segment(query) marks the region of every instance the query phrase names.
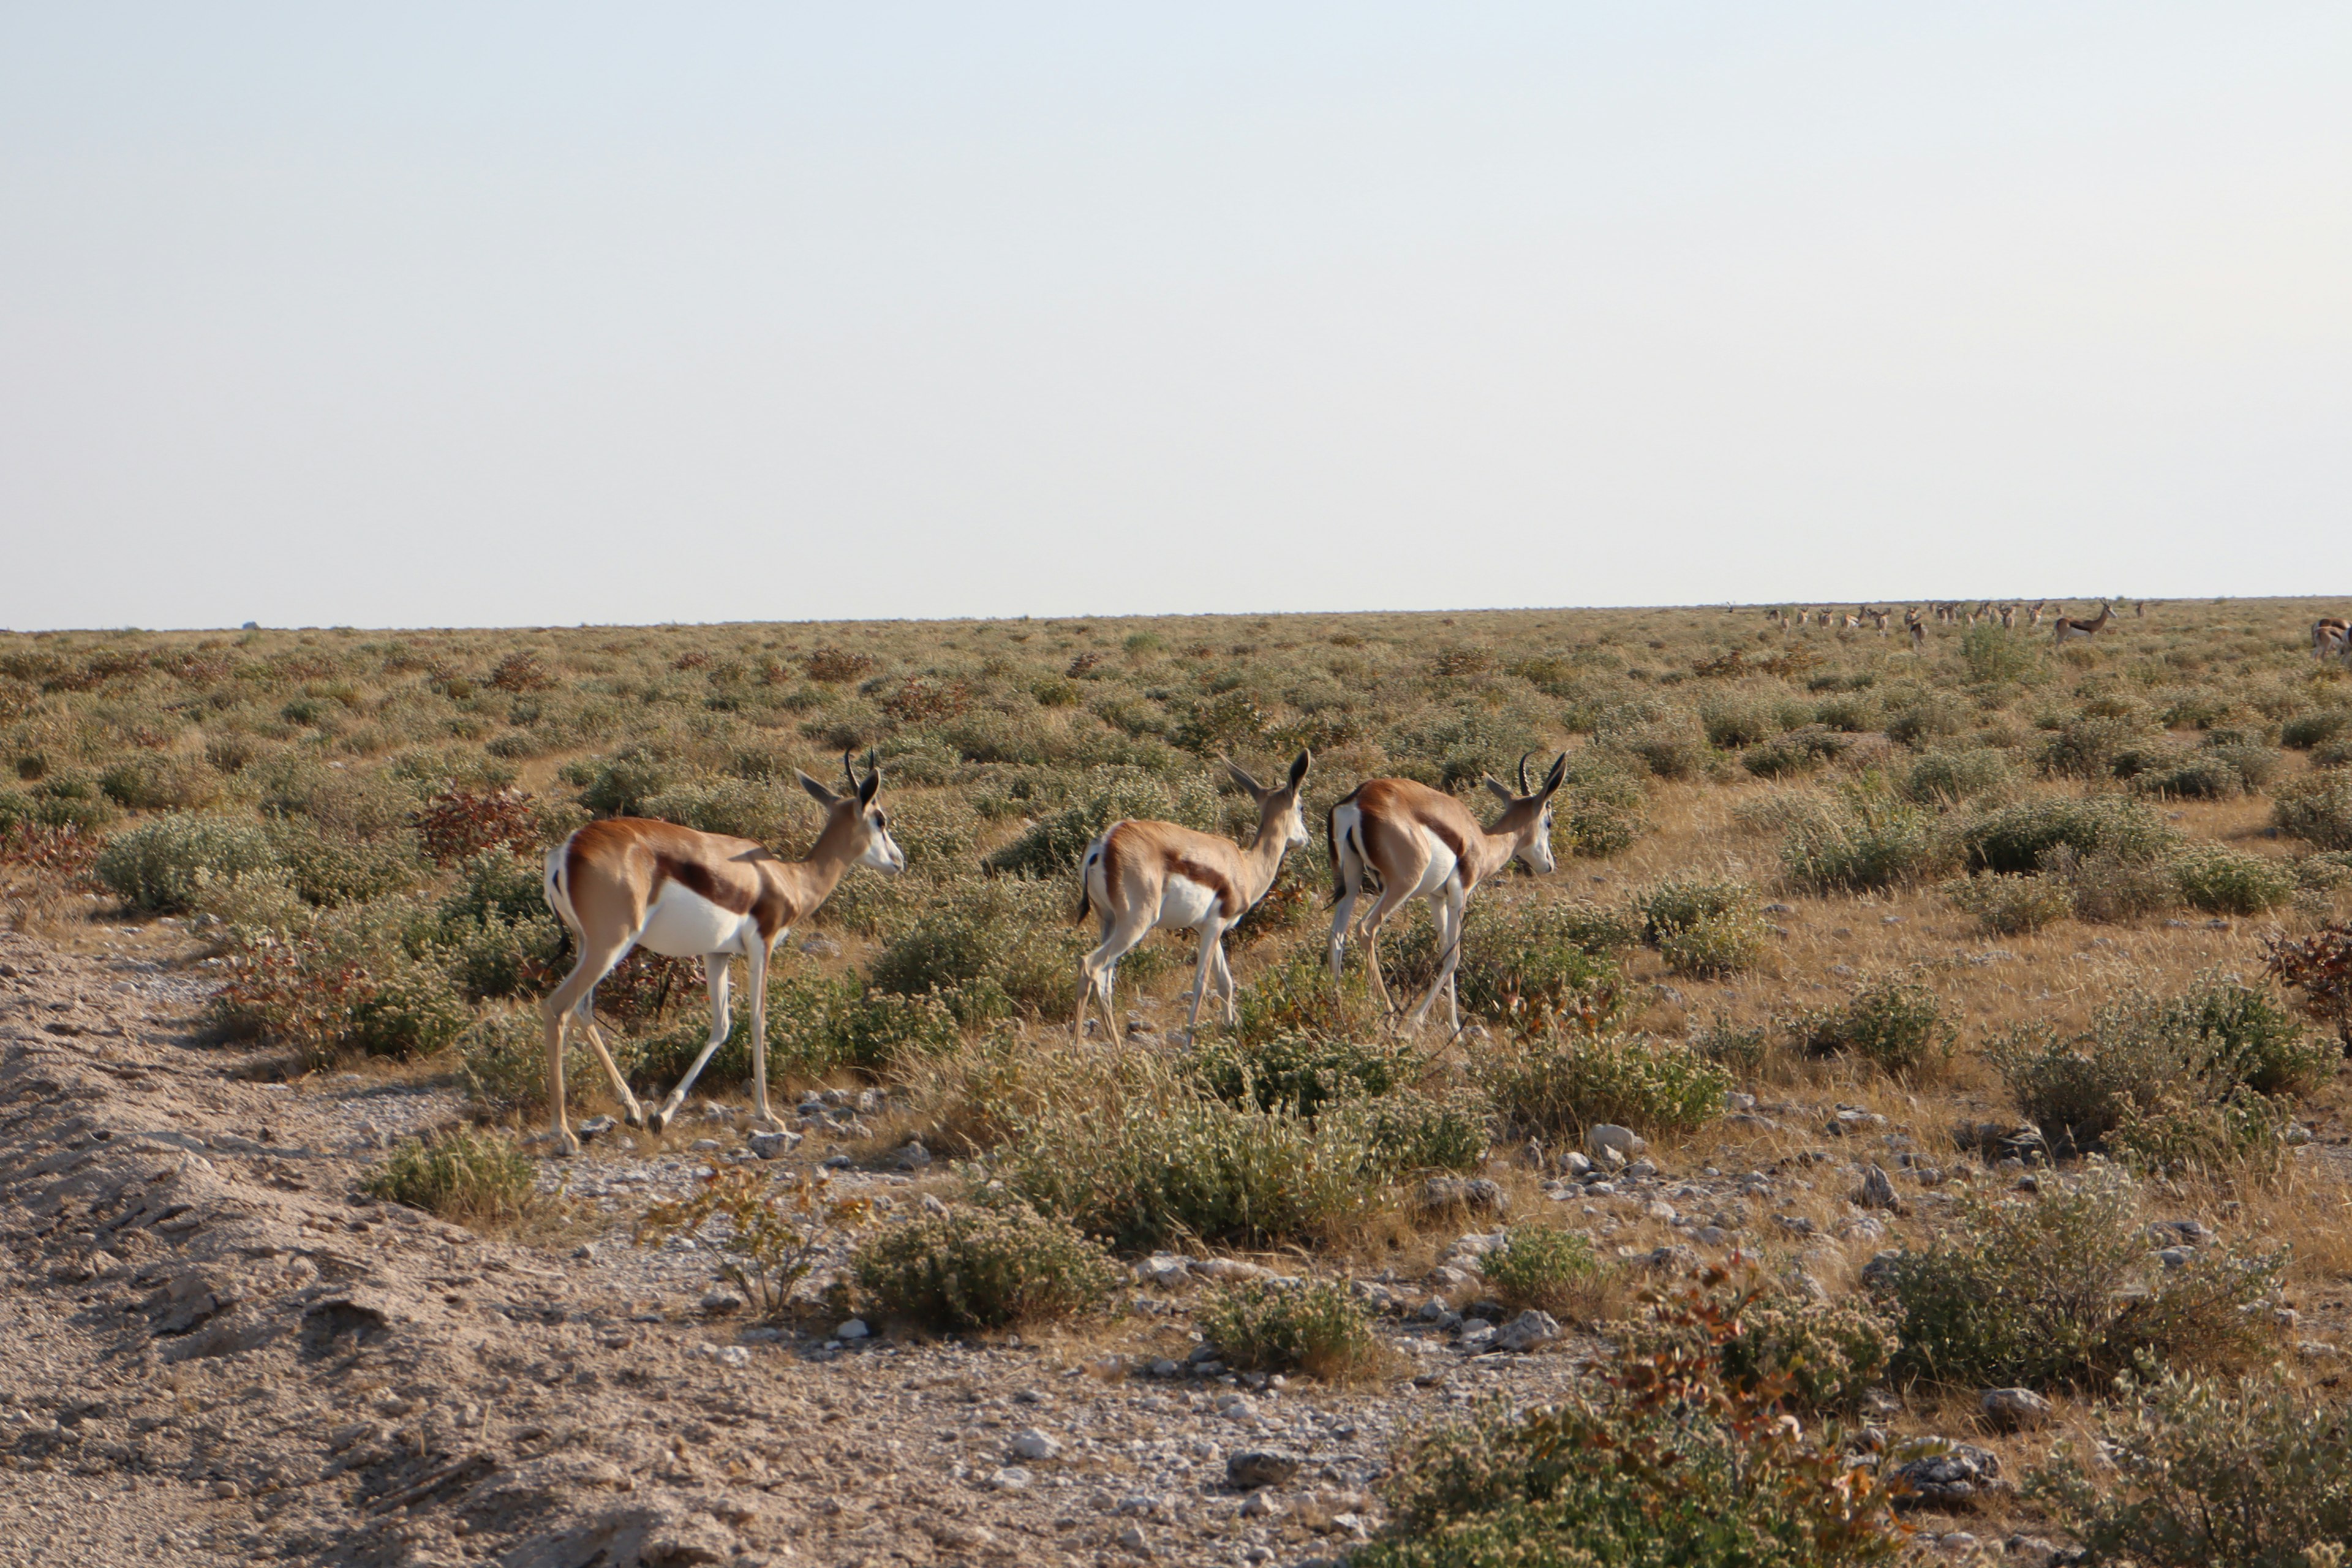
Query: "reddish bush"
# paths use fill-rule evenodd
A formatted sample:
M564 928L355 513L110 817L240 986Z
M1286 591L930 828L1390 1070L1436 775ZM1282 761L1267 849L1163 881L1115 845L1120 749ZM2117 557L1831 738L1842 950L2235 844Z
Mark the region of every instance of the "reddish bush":
M519 856L528 856L540 846L541 835L530 794L511 789L484 791L454 786L435 795L411 820L426 852L439 864L452 864L492 847L503 847Z
M546 670L534 652L525 649L509 653L497 661L488 676L488 682L493 688L510 692L521 692L549 689L556 683Z
M876 661L870 655L827 646L814 649L803 660L808 678L818 682L837 683L857 679L873 670Z
M960 680L942 681L915 677L904 682L898 689L880 703L885 713L898 723L909 724L934 722L956 717L970 706L971 695L967 685Z
M2263 939L2265 967L2277 983L2296 993L2307 1013L2334 1026L2348 1049L2352 1051L2352 926L2341 922L2326 926L2306 937L2294 938L2280 932Z
M0 833L0 863L24 867L41 876L77 884L88 877L100 843L71 823L54 826L17 821Z

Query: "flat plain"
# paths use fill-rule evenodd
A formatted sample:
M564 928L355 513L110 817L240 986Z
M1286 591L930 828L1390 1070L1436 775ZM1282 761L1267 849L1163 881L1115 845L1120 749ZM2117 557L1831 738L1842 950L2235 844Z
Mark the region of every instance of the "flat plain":
M854 1562L1861 1563L1900 1559L2321 1563L2352 1522L2341 1377L2352 1295L2344 1050L2352 1027L2352 672L2311 647L2330 601L2149 602L2061 647L2024 605L1903 626L1786 624L1794 606L460 631L0 634L0 1264L3 1268L0 1559L28 1562L605 1563ZM778 952L765 1017L778 1127L752 1122L746 1005L671 1128L631 1128L583 1047L566 1072L586 1152L559 1160L544 1137L541 995L571 957L539 889L544 849L595 816L648 816L804 854L820 816L793 773L841 785L845 754L875 758L905 874L855 870ZM1474 896L1457 978L1462 1027L1406 1034L1372 1000L1360 942L1331 983L1326 808L1366 777L1408 776L1496 810L1483 784L1567 754L1549 876L1501 873ZM1245 837L1257 817L1222 760L1269 780L1306 751L1308 845L1229 940L1240 1022L1181 1034L1192 939L1157 934L1119 966L1118 1030L1076 1037L1078 856L1110 821L1148 816ZM699 966L635 954L599 987L597 1017L638 1095L667 1092L710 1027ZM1411 995L1437 968L1426 911L1409 907L1381 942L1391 987Z

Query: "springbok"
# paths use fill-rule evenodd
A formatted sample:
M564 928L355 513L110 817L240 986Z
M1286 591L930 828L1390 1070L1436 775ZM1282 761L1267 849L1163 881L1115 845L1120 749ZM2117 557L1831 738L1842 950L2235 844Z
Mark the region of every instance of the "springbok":
M566 1121L562 1047L571 1023L580 1023L634 1124L662 1131L730 1030L730 968L738 954L749 961L756 1116L762 1126L777 1125L767 1099L763 1032L767 976L772 952L795 922L815 910L851 867L860 864L896 875L907 863L876 800L882 780L870 752L863 782L844 753L849 793L840 795L802 772L798 783L825 811L824 825L805 860L783 862L754 841L648 819L620 817L589 823L547 854L545 889L548 904L572 934L581 956L543 1003L552 1133L561 1153L575 1153L581 1145ZM711 1034L679 1084L648 1114L625 1082L593 1019L593 988L633 946L667 956L703 958L712 1011Z
M1234 782L1258 803L1260 823L1249 847L1166 821L1126 819L1112 824L1089 846L1081 860L1079 920L1093 911L1100 921L1101 942L1081 960L1082 992L1073 1034L1082 1039L1089 1005L1099 997L1108 1040L1119 1038L1112 995L1117 963L1155 929L1191 929L1201 936L1186 1031L1195 1031L1204 995L1213 979L1223 996L1228 1026L1238 1022L1234 982L1223 951L1222 936L1272 889L1288 849L1310 842L1297 797L1311 763L1311 752L1301 752L1281 784L1265 787L1230 759L1224 764Z
M1461 1027L1454 983L1466 903L1477 886L1517 858L1543 876L1557 867L1551 846L1552 799L1565 779L1566 754L1562 752L1537 788L1528 788L1526 757L1519 762L1517 794L1488 774L1482 782L1505 805L1492 828L1482 827L1456 798L1412 780L1388 778L1368 780L1331 807L1327 819L1336 906L1328 954L1335 987L1339 982L1349 926L1368 880L1378 887L1378 899L1360 922L1373 988L1384 1009L1394 1012L1381 970L1376 944L1381 925L1406 900L1422 897L1431 903L1441 962L1437 975L1404 1022L1408 1029L1418 1030L1441 989L1446 994L1450 1032Z
M2352 628L2344 618L2324 617L2315 621L2312 629L2313 656L2315 660L2344 652L2347 646L2347 639L2352 639Z
M1906 619L1911 647L1915 653L1924 652L1927 638L1925 622L1915 612Z
M2105 628L2114 615L2111 605L2104 603L2099 616L2088 619L2075 619L2062 616L2053 618L2054 643L2060 647L2075 638L2090 638Z
M2030 626L2037 627L2042 625L2047 604L2047 599L2038 602L2032 606L2030 615Z
M2004 629L2014 629L2016 606L2012 605L2004 605L1999 610L2000 623Z

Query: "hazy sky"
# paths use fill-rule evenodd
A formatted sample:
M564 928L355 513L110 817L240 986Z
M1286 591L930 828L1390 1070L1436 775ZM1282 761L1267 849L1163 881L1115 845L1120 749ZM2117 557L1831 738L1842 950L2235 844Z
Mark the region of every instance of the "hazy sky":
M0 626L485 624L2056 595L2315 593L2352 587L2352 8L2337 5L116 5L0 3Z

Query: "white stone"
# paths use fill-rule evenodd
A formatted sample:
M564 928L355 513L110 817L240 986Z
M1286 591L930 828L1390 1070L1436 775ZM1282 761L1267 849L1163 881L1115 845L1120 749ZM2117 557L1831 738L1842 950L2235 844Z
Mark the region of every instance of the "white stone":
M859 1341L868 1337L871 1331L867 1324L863 1320L852 1318L840 1324L835 1331L835 1337L845 1342Z
M1012 1439L1008 1448L1014 1458L1027 1461L1042 1461L1056 1458L1062 1446L1054 1438L1041 1431L1033 1428L1022 1431Z

